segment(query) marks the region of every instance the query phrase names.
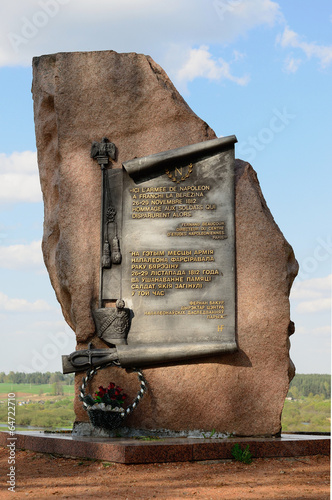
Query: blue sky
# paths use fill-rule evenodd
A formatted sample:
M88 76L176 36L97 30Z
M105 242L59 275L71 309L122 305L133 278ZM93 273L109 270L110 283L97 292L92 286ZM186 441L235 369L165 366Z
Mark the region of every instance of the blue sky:
M331 212L331 145L332 4L326 0L317 3L307 0L278 1L266 0L102 0L93 3L85 0L17 0L10 3L3 2L0 8L0 115L0 294L1 348L0 371L46 371L61 370L61 354L72 352L75 346L74 334L65 323L42 261L40 242L42 236L43 208L38 178L31 93L31 60L33 56L64 51L101 50L111 49L120 52L136 52L148 54L163 67L193 110L213 128L218 136L236 134L236 156L251 163L256 171L267 203L277 223L294 250L301 269L291 294L291 315L297 328L292 340L291 356L299 373L330 373L331 281L332 236L330 220Z

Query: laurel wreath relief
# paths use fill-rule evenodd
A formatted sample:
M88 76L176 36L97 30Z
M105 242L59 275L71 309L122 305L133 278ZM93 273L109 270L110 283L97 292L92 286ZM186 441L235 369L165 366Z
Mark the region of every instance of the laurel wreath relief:
M170 169L166 169L165 172L170 179L174 182L179 183L187 179L190 175L192 173L193 167L192 163L188 166L188 170L186 174L184 175L182 175L182 166L181 169L175 169L174 174L173 174L168 170ZM176 177L175 174L176 171L180 173L178 174L181 174L181 177Z

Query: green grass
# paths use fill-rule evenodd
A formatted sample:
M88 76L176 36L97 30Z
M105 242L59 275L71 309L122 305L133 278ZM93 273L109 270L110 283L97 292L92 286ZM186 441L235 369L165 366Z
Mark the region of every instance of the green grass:
M71 427L75 418L73 407L73 397L68 397L55 401L47 400L44 404L40 404L37 402L21 406L16 406L15 425L26 426L46 427L47 428ZM0 405L0 423L6 423L7 421L8 412L7 405Z
M56 429L57 428L71 428L75 418L73 407L74 393L74 386L63 385L64 396L53 396L53 384L22 384L0 383L0 401L4 403L0 405L0 423L6 423L8 415L7 402L7 395L10 393L23 393L27 396L16 396L16 402L31 400L29 404L15 407L15 426L32 426ZM40 400L44 401L44 405L39 403Z
M303 397L294 401L285 401L282 417L282 428L283 432L330 432L330 428L331 424L330 420L331 414L331 400L324 400L322 395L315 395L317 396Z
M246 464L250 464L252 461L252 455L250 451L249 450L249 444L248 444L243 451L242 449L238 443L236 443L233 447L231 451L232 455L236 461L238 461Z
M4 383L0 383L0 395L6 395L10 393L19 393L17 392L25 393L33 395L44 394L52 394L53 389L52 384L24 384ZM63 385L63 390L65 395L74 395L74 385Z

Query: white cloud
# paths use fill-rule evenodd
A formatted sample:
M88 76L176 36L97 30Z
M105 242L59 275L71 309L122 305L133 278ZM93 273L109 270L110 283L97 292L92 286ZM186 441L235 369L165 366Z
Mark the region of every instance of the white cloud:
M303 314L310 313L318 313L331 310L331 284L332 274L322 278L316 278L297 283L293 286L291 293L291 299L296 301L296 311Z
M0 291L0 311L17 312L37 312L48 311L52 309L47 302L41 299L37 300L34 302L29 302L25 299L10 298L6 295Z
M220 20L227 23L236 21L242 29L247 29L248 25L251 28L258 25L264 24L272 26L277 21L283 19L280 8L279 3L269 0L214 0L213 5Z
M321 299L317 299L310 301L304 301L299 304L296 310L300 313L315 313L319 312L328 311L331 309L331 299L329 298L319 298Z
M302 63L302 59L298 58L295 58L291 56L290 56L286 58L284 66L284 70L288 73L296 73Z
M60 321L61 315L60 307L57 305L49 309L40 311L14 312L7 311L4 315L1 323L2 343L2 347L0 355L0 365L2 370L8 373L11 370L15 370L28 372L40 371L44 372L49 371L62 371L61 355L70 353L74 351L76 342L75 334L65 322L64 320Z
M65 319L57 320L53 319L55 320L50 321L46 320L40 321L36 321L31 325L34 330L42 332L49 331L58 333L59 332L70 331L72 334L72 331L68 325L64 320ZM58 312L61 317L61 312L60 308L56 311L54 311L54 313Z
M331 293L331 286L332 274L321 278L315 278L307 280L300 282L295 281L291 291L291 299L299 299L318 298L322 296L322 294Z
M331 325L327 325L323 326L317 327L312 330L313 335L321 336L320 335L326 336L330 336L331 332Z
M37 160L37 156L36 152L26 151L24 152L15 152L8 156L4 153L0 153L0 202L38 202L42 201L41 191L38 173Z
M305 335L315 339L315 340L319 338L321 339L323 338L330 337L331 333L331 325L325 325L316 327L300 326L296 326L296 328L295 333L296 337L300 335L301 336ZM295 336L294 335L291 340L295 338Z
M247 55L236 50L233 50L233 59L234 61L238 61L244 59L246 56Z
M332 60L332 45L328 46L324 45L320 45L316 42L307 42L300 35L293 31L287 26L286 26L283 33L278 37L277 42L284 48L290 48L300 49L306 55L308 59L315 58L319 61L321 68L327 68L331 64ZM298 69L298 62L297 67Z
M240 77L235 76L232 74L230 64L221 58L215 59L209 51L209 47L203 45L196 49L191 49L188 55L188 59L181 68L177 71L176 79L181 83L192 81L198 77L205 78L209 80L219 81L228 80L240 85L245 85L249 83L249 78L247 75Z
M277 2L270 0L197 0L193 2L189 0L139 0L100 0L92 4L89 0L17 0L13 2L2 3L0 7L0 66L11 65L30 65L32 56L65 51L114 49L119 52L125 51L148 52L159 62L171 44L183 45L189 41L192 46L198 46L204 43L222 43L229 42L258 26L265 25L271 26L281 18L280 8ZM221 11L226 5L226 12L221 16Z
M44 271L44 266L41 248L41 241L35 241L25 245L21 244L8 246L0 246L0 268L20 270L21 269L43 269Z

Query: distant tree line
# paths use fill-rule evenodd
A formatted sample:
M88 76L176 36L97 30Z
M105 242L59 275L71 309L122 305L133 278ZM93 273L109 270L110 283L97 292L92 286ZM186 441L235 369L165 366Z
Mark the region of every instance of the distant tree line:
M48 384L61 383L65 385L74 385L74 374L63 374L60 372L53 372L55 373L48 372L44 373L38 372L30 373L16 372L10 371L8 375L4 372L0 372L0 383L29 384Z
M289 391L289 395L295 398L301 397L305 397L318 395L322 395L326 400L331 398L331 375L311 374L296 374L290 385Z

